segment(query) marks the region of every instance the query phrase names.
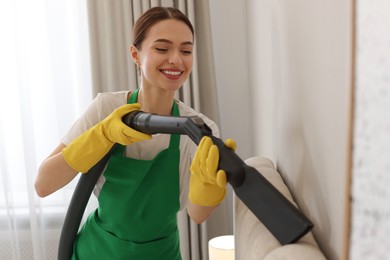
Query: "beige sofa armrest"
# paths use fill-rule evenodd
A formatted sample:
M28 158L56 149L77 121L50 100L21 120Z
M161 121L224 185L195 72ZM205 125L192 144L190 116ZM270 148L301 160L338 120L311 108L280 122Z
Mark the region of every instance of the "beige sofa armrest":
M311 232L308 233L296 243L282 246L268 230L246 206L238 197L234 196L234 222L235 248L236 260L281 259L293 259L308 260L325 259L316 242ZM271 160L267 158L258 156L249 158L244 163L255 168L273 185L287 198L295 205L296 205L287 187L284 183L282 178L275 168Z

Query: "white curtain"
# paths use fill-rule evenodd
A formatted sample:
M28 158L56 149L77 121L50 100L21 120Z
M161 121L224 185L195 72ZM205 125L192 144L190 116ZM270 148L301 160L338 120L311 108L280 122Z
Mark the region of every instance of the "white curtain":
M91 100L92 96L91 91L89 47L86 8L86 2L77 0L58 1L50 0L0 0L0 182L0 259L15 260L24 260L33 259L37 260L56 259L59 235L65 214L76 180L63 189L44 199L38 198L34 190L34 180L40 163L58 144L60 139L77 117Z

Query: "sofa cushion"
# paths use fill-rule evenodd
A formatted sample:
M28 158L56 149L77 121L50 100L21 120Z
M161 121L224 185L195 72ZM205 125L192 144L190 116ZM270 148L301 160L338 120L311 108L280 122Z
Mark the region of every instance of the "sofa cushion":
M311 232L309 232L294 244L291 244L282 246L268 230L246 206L238 197L234 196L234 218L235 252L237 260L278 259L308 259L312 260L321 259L325 259L316 242ZM296 206L290 193L288 188L284 183L282 178L275 168L272 161L264 157L257 156L249 158L244 163L255 168L274 186L288 199Z

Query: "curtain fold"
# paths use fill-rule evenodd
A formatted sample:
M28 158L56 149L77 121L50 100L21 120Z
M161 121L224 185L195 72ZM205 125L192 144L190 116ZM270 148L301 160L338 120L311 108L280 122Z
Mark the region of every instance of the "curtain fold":
M127 90L134 90L140 85L136 67L132 61L129 49L132 41L131 36L133 24L144 11L155 6L172 6L177 8L187 15L194 26L195 30L194 64L192 73L181 89L177 92L176 97L195 109L203 113L219 124L216 84L215 82L208 0L175 0L171 1L157 0L123 0L119 1L99 0L88 0L88 7L92 70L93 96L100 92ZM231 191L225 200L206 223L198 225L191 221L185 211L178 214L178 222L180 233L182 256L184 260L188 259L195 260L208 259L208 240L215 236L233 233L232 224L229 217L232 213L231 209L232 201Z

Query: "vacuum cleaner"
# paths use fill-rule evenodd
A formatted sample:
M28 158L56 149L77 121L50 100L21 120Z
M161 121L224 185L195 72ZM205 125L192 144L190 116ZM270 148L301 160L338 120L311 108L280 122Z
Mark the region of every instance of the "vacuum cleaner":
M294 243L312 229L313 223L287 199L266 179L254 168L247 165L233 150L226 146L222 140L212 135L212 131L204 122L200 117L194 116L184 117L186 116L164 116L147 113L138 110L130 113L123 117L123 122L130 127L141 132L149 134L174 134L187 135L196 144L198 145L203 136L209 136L213 142L218 147L220 155L219 168L225 170L227 177L227 181L232 187L235 193L240 199L264 225L282 245ZM60 237L58 252L58 260L70 260L73 253L73 246L87 204L94 187L116 145L94 166L86 173L81 175L69 205L65 218Z

